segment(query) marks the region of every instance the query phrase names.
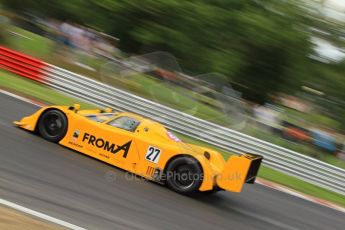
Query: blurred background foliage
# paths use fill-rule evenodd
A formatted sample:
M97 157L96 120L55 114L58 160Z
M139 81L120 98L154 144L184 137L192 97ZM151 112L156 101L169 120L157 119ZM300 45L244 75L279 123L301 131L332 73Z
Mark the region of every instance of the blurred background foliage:
M340 46L344 46L345 40L341 38L345 28L343 23L327 20L316 11L311 10L306 1L291 0L287 1L279 0L193 0L189 1L169 0L134 0L128 1L120 0L116 1L108 0L54 0L48 1L26 0L0 0L1 4L12 11L29 13L44 18L56 18L62 20L75 22L120 38L119 48L125 52L138 54L161 50L169 52L175 55L185 72L195 75L210 72L218 72L225 75L234 88L242 92L244 98L260 103L271 101L271 95L277 92L282 92L292 94L301 90L301 86L306 85L325 93L322 98L318 98L313 95L308 95L310 100L320 100L338 121L345 128L344 108L345 90L344 72L345 68L345 61L339 62L323 63L309 57L315 53L311 39L312 36L322 37Z

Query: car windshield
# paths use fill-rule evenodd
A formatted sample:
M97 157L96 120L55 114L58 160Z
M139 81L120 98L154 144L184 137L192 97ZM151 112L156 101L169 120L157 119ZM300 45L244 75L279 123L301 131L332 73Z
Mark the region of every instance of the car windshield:
M117 115L115 114L117 113L103 113L99 114L95 114L87 115L85 117L96 122L102 123L103 122L110 119L111 118Z
M116 118L113 120L107 123L107 124L112 126L115 127L129 131L134 132L137 127L138 126L140 122L137 120L133 118L125 116L121 116L121 117Z

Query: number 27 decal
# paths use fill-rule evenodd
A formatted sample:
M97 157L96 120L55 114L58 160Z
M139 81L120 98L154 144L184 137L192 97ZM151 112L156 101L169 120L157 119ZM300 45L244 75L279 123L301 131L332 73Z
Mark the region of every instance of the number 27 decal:
M146 154L146 160L150 161L154 163L157 163L159 161L160 153L161 155L161 150L152 146L149 146L149 147Z

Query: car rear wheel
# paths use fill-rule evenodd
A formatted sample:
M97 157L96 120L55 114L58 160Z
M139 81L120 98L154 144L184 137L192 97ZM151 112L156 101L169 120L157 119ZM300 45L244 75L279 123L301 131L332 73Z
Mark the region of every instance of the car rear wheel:
M67 119L65 115L61 111L57 110L48 110L42 114L39 120L38 127L39 134L45 139L52 142L58 142L66 135L67 129Z
M168 187L177 192L183 194L190 194L198 191L198 190L201 185L203 178L203 173L200 165L196 159L189 157L179 157L172 160L168 165L166 171L166 183Z

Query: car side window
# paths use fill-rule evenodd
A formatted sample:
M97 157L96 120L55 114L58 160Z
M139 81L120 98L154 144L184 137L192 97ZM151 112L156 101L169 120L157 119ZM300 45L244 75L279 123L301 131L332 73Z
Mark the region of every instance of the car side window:
M138 126L140 122L135 119L126 116L122 116L117 118L107 123L108 125L122 129L129 131L134 132L137 127Z

